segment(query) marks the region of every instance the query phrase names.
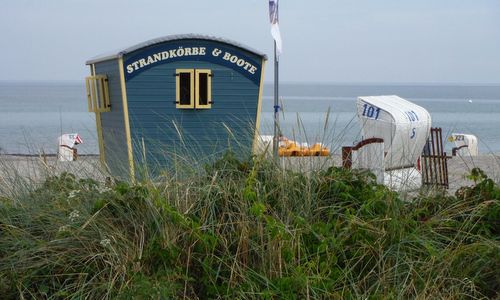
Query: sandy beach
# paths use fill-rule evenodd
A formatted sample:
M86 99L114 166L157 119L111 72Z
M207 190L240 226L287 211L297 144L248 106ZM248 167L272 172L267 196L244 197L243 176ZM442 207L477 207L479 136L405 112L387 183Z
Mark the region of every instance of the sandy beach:
M77 161L71 162L65 162L57 161L56 157L52 156L44 158L40 156L14 155L0 155L0 186L5 188L22 179L26 182L31 183L41 182L44 178L66 172L72 173L81 178L92 178L103 181L109 174L101 164L97 155L80 156ZM473 185L474 182L466 178L472 169L477 167L483 170L488 176L498 183L500 182L500 155L486 154L474 157L460 156L453 157L448 160L449 180L450 186L448 191L453 194L459 187ZM339 156L335 155L328 157L301 157L281 158L280 162L284 168L299 171L325 169L331 166L341 166L341 160Z
M47 156L47 157L24 155L0 155L0 193L3 189L7 189L19 182L32 183L38 183L43 181L46 177L60 174L64 172L68 172L74 174L80 178L93 178L99 180L105 180L107 172L101 165L97 155L80 156L78 160L73 162L62 162L57 160L55 156Z

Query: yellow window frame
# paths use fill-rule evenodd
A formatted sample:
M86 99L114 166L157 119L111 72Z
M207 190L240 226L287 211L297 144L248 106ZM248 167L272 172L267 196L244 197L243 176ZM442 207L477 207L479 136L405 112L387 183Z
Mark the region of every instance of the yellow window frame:
M176 108L181 109L194 109L195 105L194 100L195 95L194 94L194 88L195 84L194 83L195 79L194 72L195 74L194 69L176 69ZM189 73L190 75L190 104L181 104L180 93L180 80L181 76L179 75L182 73Z
M111 108L109 94L108 79L106 75L95 75L86 77L86 86L88 105L88 112L109 112Z
M212 81L212 74L210 69L197 69L195 70L196 78L195 85L196 105L196 109L209 109L211 108L212 100L212 95L211 90L212 84L211 79ZM207 74L207 104L201 104L200 101L200 74Z

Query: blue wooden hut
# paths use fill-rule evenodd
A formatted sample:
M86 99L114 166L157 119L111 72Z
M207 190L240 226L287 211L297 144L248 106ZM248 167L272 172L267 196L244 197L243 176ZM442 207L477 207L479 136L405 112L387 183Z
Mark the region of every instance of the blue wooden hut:
M167 36L147 41L125 49L93 58L87 61L92 74L86 80L89 112L95 112L100 158L116 176L133 178L141 167L146 167L155 174L158 170L171 167L176 161L197 160L209 161L217 158L229 148L236 153L247 155L254 150L258 135L264 68L266 58L264 54L235 42L211 36L190 34Z

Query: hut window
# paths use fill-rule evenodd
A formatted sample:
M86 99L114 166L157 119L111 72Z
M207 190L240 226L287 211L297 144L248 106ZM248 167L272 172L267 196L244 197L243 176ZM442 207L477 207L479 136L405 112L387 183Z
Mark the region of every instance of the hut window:
M194 108L194 70L190 69L178 69L176 72L176 108Z
M211 93L211 70L205 69L176 69L176 107L182 109L210 109L212 104Z
M88 104L88 112L106 112L110 111L111 105L110 106L108 83L108 79L106 75L97 75L93 76L86 77L86 85Z
M199 69L201 70L196 70L196 109L207 109L211 108L212 101L211 98L211 70L205 70Z

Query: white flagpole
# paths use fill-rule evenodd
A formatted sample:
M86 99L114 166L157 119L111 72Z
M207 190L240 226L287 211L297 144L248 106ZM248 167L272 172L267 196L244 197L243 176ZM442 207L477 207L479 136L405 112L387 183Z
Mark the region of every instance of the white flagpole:
M273 152L277 160L278 158L278 152L280 136L279 127L279 89L279 63L277 54L277 50L276 41L274 43L274 131Z
M277 160L279 156L278 153L280 136L279 121L279 57L282 51L282 45L281 36L278 25L279 21L279 11L278 0L269 0L270 17L271 25L271 33L273 37L274 41L274 125L273 148L273 153L276 160Z

